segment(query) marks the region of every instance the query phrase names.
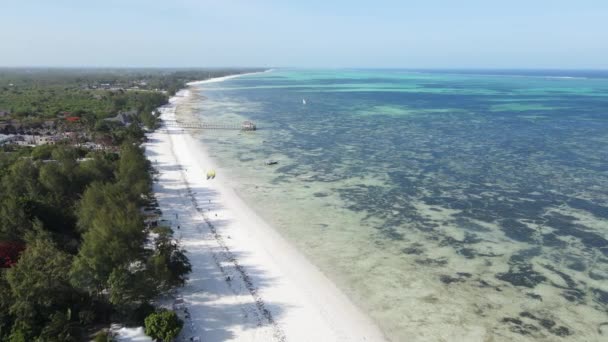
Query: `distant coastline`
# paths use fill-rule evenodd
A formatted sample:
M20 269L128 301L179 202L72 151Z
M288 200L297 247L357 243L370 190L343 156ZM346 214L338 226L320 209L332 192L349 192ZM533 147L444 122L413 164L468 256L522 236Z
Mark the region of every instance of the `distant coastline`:
M185 84L189 87L192 86L196 86L201 84L212 83L220 82L231 79L249 75L259 74L263 73L270 72L275 69L270 68L263 71L243 73L214 78L202 80L192 81ZM183 88L186 89L188 88Z

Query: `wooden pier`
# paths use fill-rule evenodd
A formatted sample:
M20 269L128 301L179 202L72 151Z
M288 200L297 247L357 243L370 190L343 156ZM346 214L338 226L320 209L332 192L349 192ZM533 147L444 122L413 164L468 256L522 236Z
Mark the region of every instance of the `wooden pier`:
M257 129L256 125L250 121L245 121L241 123L229 122L215 122L193 121L164 120L162 124L166 127L175 127L185 129L192 129L196 130L213 129L233 130L254 131Z

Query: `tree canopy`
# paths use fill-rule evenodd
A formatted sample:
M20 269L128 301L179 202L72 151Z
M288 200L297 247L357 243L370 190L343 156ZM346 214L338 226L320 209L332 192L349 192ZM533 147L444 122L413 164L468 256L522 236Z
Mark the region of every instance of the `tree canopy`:
M165 342L170 342L179 335L183 325L183 323L173 311L162 310L146 317L145 322L145 331L147 335Z

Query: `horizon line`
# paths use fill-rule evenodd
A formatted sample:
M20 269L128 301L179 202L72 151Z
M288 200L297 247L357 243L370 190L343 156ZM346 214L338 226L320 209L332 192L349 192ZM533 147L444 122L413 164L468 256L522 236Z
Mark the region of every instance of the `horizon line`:
M608 71L608 67L603 68L587 67L404 67L406 66L392 67L364 66L341 67L323 66L256 66L88 66L84 65L80 66L75 65L63 66L28 65L14 66L8 66L0 65L0 69L161 69L184 70L228 69L289 69L312 70L360 70L364 69L369 70L447 70L445 71L454 70L470 71L479 70L491 70L495 71L500 70L509 71L532 70L557 71Z

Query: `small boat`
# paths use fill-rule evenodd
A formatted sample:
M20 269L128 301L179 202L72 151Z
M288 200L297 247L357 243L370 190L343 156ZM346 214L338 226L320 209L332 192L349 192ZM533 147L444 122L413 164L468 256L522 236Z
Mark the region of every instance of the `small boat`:
M305 105L306 105L306 100L304 99L302 99L302 104Z
M212 170L207 171L206 177L207 175L207 180L212 179L214 179L216 175L216 173L214 169L210 169Z
M273 165L278 164L278 161L272 160L267 160L265 163L265 165Z

